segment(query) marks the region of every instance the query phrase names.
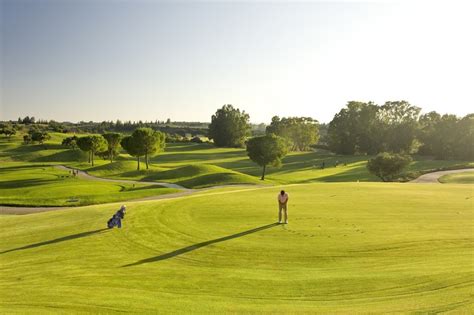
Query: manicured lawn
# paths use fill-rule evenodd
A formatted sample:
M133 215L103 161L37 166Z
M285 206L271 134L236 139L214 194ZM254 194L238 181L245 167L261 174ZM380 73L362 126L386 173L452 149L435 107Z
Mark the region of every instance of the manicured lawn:
M113 178L163 181L179 184L189 188L199 188L230 184L260 184L261 167L249 160L244 149L224 148L217 148L209 144L181 143L168 143L166 150L151 159L152 164L149 170L144 169L144 162L141 170L137 172L135 159L123 152L116 162L112 164L108 161L97 158L95 168L88 164L86 154L78 150L69 150L59 145L63 138L72 135L52 133L52 138L43 145L22 145L20 135L9 140L4 137L0 137L0 160L46 164L64 164L85 170L94 176ZM341 156L322 151L316 152L291 152L283 161L283 168L268 167L265 183L274 184L282 184L320 182L355 182L380 181L366 170L366 163L370 156ZM412 179L426 172L444 169L474 166L474 162L464 161L450 161L434 160L422 157L415 157L415 161L411 164L401 178L405 180Z
M92 168L87 164L74 164L75 166L86 170L95 176L166 181L180 184L190 188L208 187L223 184L260 183L261 168L247 158L245 150L229 148L216 148L206 144L168 144L167 150L152 159L152 165L149 170L136 171L136 162L128 159L127 155L122 155L120 160L111 165L106 161L99 161L100 166ZM293 152L283 159L283 166L280 168L268 167L265 183L274 184L284 184L314 182L355 182L380 181L366 170L366 162L371 157L363 156L341 156L330 154L326 152ZM406 179L411 179L429 171L434 171L441 168L457 168L470 165L474 167L474 162L433 160L420 157L416 157L415 161L410 165L402 177ZM219 176L221 180L216 180L215 176ZM326 166L322 169L323 161Z
M59 170L51 166L45 165L18 163L4 163L0 168L0 204L5 205L36 206L71 206L86 205L136 199L175 192L179 190L152 185L130 184L90 181L74 177L67 171Z
M448 183L469 184L474 184L474 171L472 172L467 172L455 174L451 174L442 176L439 180L442 183Z
M458 314L473 314L472 294L474 287L473 261L474 247L474 210L472 206L473 191L470 186L364 183L315 183L284 186L290 195L290 225L276 225L276 194L281 187L263 187L217 190L171 200L128 203L128 211L122 230L103 230L106 222L118 205L95 206L23 216L0 216L0 313L78 313L158 313L320 313L325 314L386 313L434 313L451 311Z

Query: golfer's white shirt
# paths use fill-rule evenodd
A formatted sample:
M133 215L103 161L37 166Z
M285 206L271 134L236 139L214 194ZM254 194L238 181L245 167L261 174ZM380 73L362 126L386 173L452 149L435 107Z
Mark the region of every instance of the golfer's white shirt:
M284 195L278 194L278 200L280 203L284 203L287 202L288 198L288 194L286 192Z

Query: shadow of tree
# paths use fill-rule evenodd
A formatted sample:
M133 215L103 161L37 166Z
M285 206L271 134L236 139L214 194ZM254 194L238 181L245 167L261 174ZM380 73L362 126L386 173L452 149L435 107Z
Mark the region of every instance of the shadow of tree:
M29 249L38 247L57 243L61 242L75 239L85 237L102 232L102 231L109 230L106 228L102 228L104 229L99 229L91 231L84 232L63 237L47 241L32 244L25 246L12 249L1 252L0 253L1 254L3 254L16 251Z
M204 247L214 244L245 236L246 235L254 233L268 229L273 227L279 225L279 223L273 223L259 227L249 230L230 235L216 239L203 242L184 247L174 251L153 257L137 261L138 262L128 264L121 267L129 267L149 263L155 262L172 258L198 249Z
M10 189L27 188L42 185L49 184L57 181L55 180L57 179L26 179L22 180L14 180L4 181L0 182L0 189Z

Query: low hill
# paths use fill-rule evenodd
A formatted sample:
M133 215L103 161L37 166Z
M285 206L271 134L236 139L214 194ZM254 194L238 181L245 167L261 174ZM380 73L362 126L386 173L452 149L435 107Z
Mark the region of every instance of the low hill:
M161 168L153 166L148 170L144 169L140 170L136 170L136 161L118 161L91 168L86 168L88 173L95 176L117 178L123 178L150 181L167 182L177 184L189 188L201 188L219 185L248 184L257 184L261 183L257 178L227 169L212 165L200 164L183 166L172 169Z
M73 176L70 172L47 165L9 162L11 163L3 163L0 167L0 205L21 206L37 207L42 206L77 206L137 199L177 192L179 190L153 185L124 183L102 182L92 181Z

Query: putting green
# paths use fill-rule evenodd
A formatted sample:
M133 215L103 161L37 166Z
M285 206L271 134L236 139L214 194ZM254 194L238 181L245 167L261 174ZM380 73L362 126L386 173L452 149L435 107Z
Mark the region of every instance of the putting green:
M276 226L276 194L281 187L214 190L172 200L129 203L123 229L103 230L106 221L119 205L96 206L24 216L0 216L0 283L0 313L25 312L75 312L222 313L229 312L266 313L325 313L412 312L433 313L447 311L458 313L472 313L474 233L473 190L467 185L438 185L355 183L292 185L284 187L290 194L290 224Z

